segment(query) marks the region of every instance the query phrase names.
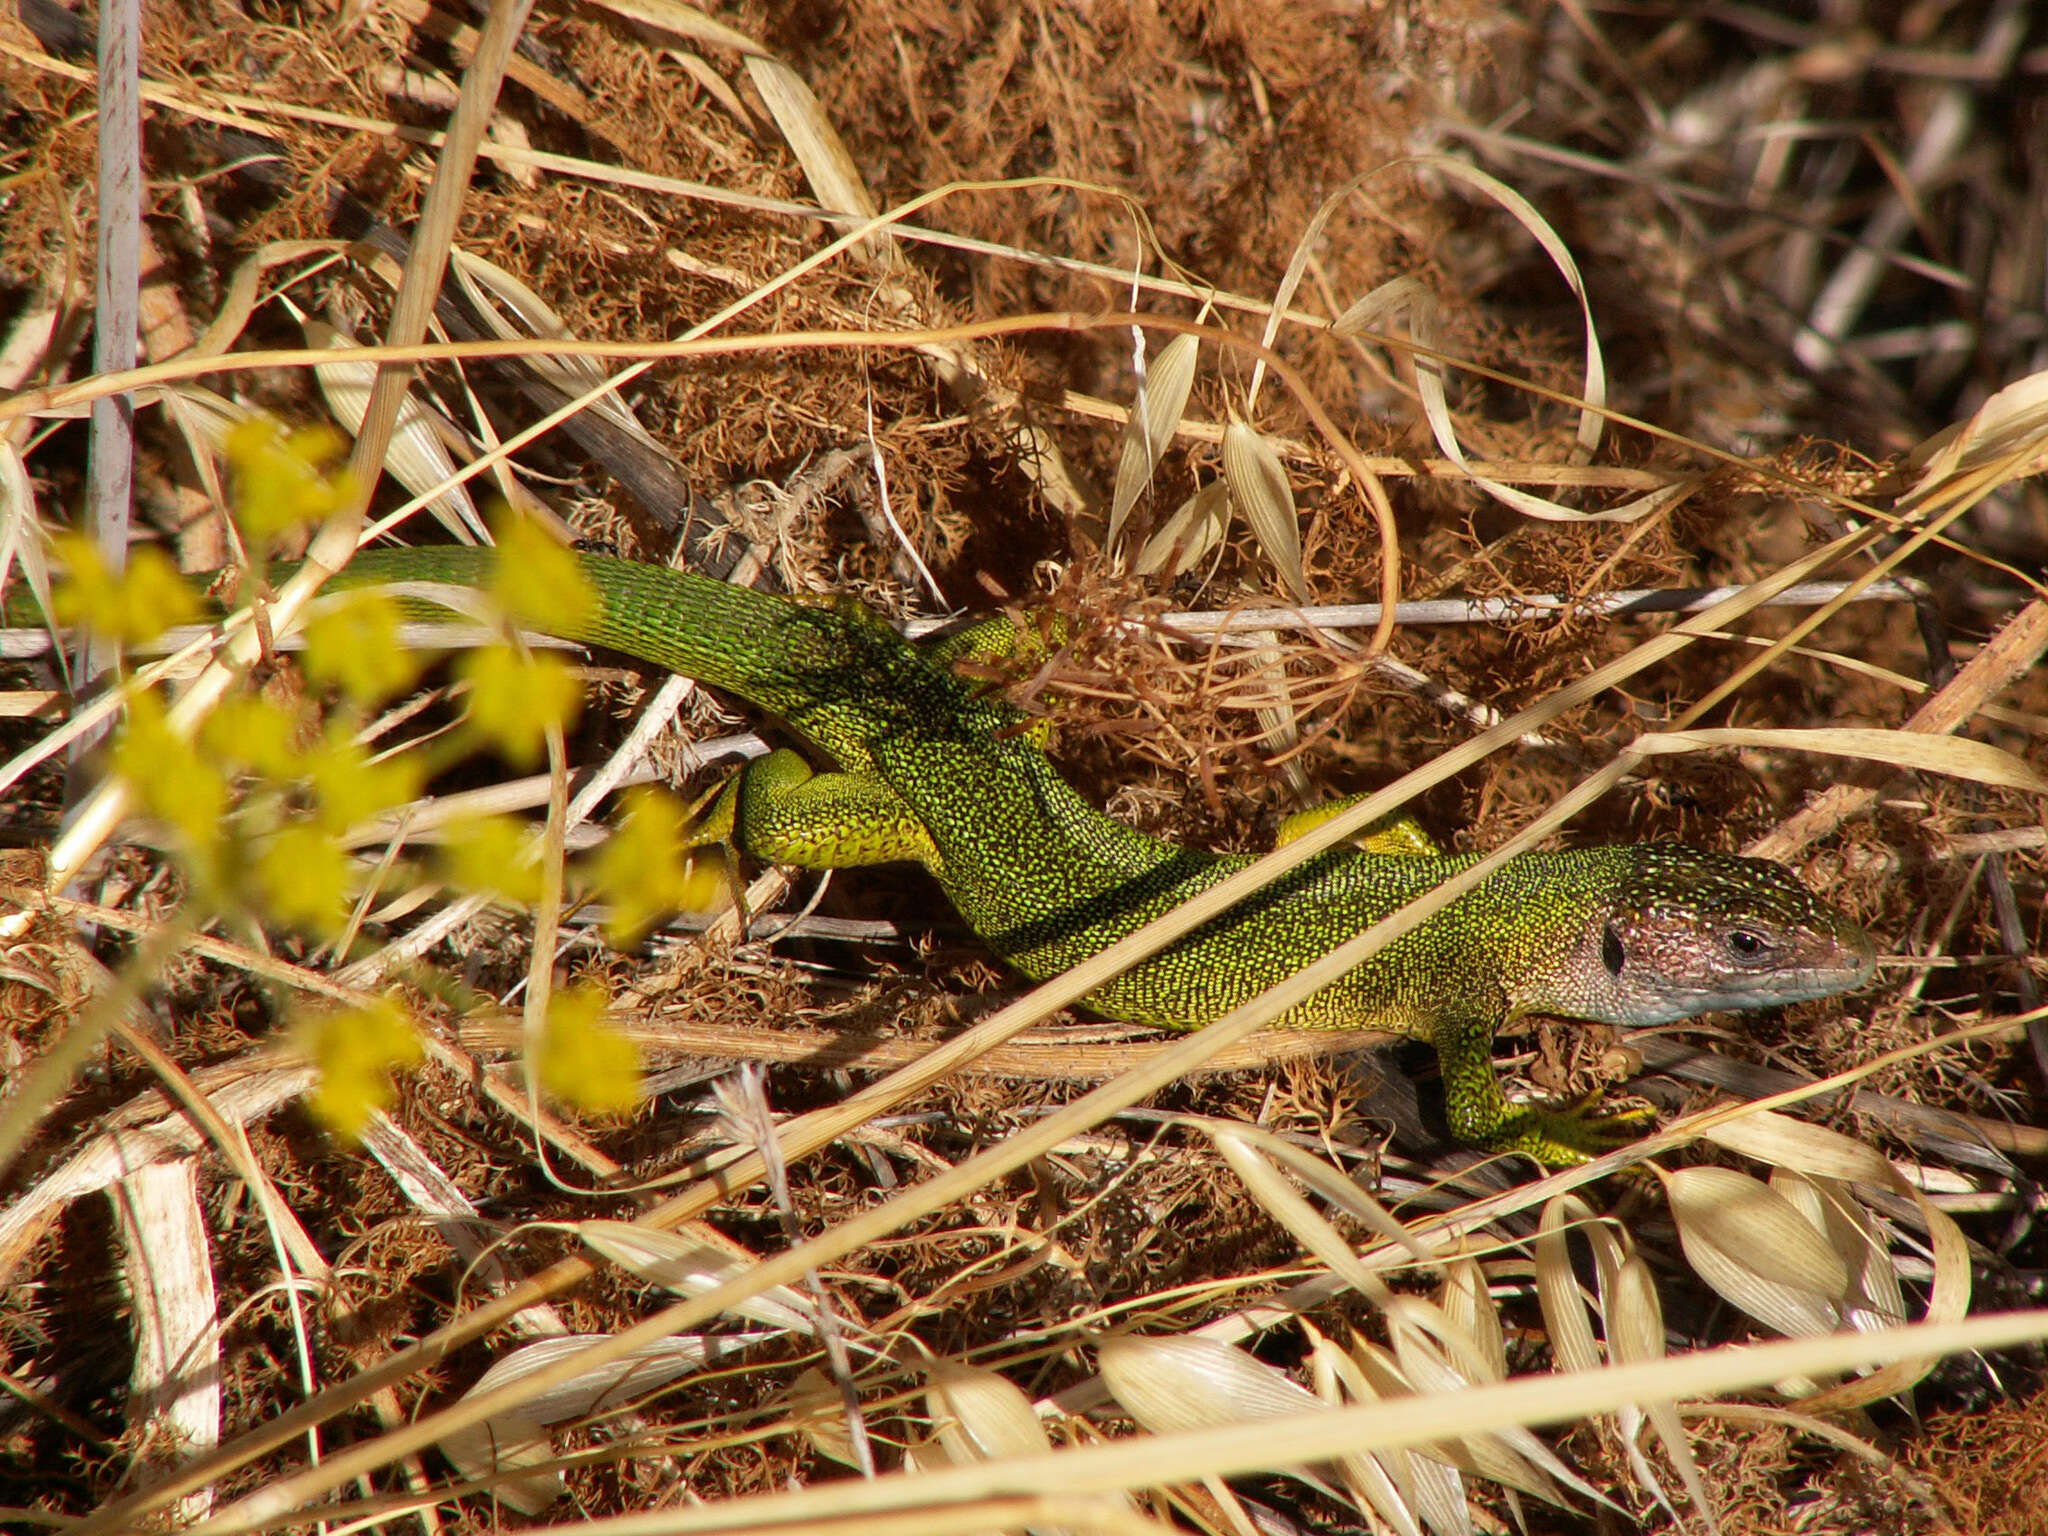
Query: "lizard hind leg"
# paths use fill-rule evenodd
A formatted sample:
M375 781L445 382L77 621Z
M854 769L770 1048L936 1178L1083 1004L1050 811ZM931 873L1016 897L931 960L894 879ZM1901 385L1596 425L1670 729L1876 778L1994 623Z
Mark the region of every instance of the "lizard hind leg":
M723 783L686 846L718 845L763 861L819 870L904 861L933 865L937 860L928 834L918 816L884 780L870 775L844 772L818 773L795 751L781 749L755 760Z
M1397 810L1370 823L1350 840L1362 852L1384 856L1433 858L1443 856L1443 851L1420 823L1407 810ZM1340 797L1293 813L1282 820L1275 842L1276 847L1288 844L1367 798L1369 792Z

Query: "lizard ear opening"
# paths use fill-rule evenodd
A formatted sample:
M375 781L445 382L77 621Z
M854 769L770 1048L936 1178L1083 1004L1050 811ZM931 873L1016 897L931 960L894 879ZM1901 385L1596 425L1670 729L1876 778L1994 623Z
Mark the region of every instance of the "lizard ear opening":
M1623 939L1611 921L1603 928L1602 945L1602 960L1609 973L1618 979L1621 975L1627 959L1627 951Z

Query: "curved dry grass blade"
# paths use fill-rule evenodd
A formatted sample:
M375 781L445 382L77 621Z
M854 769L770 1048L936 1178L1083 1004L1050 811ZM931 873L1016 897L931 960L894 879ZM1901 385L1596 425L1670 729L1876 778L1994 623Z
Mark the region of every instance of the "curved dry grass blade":
M1505 1340L1499 1310L1492 1298L1484 1270L1470 1256L1448 1260L1435 1299L1444 1316L1469 1339L1488 1368L1486 1380L1505 1380L1508 1368Z
M1908 1320L1903 1295L1891 1257L1887 1230L1881 1219L1857 1205L1847 1185L1826 1186L1789 1169L1777 1168L1770 1174L1769 1186L1796 1208L1826 1238L1849 1274L1849 1288L1844 1307L1844 1319L1851 1327L1871 1329L1899 1326Z
M1582 1199L1567 1194L1545 1203L1536 1244L1536 1276L1545 1323L1559 1371L1592 1370L1604 1363L1591 1331L1590 1314L1572 1268L1567 1241L1574 1232L1586 1240L1594 1258L1603 1331L1613 1363L1662 1359L1665 1354L1665 1330L1653 1276L1633 1248L1626 1231L1605 1225ZM1702 1510L1710 1526L1718 1525L1677 1411L1669 1400L1640 1405L1624 1403L1614 1411L1615 1424L1636 1478L1680 1524L1679 1517L1637 1444L1639 1427L1646 1420L1663 1441L1696 1507Z
M157 398L182 431L194 460L208 477L208 492L219 505L227 505L214 472L215 464L225 457L228 438L235 428L255 417L256 411L203 386L184 382L163 387Z
M1706 728L1646 734L1631 744L1641 754L1679 754L1729 746L1811 752L1870 760L1910 771L1929 772L1992 786L2048 795L2048 780L2023 760L2003 750L1969 738L1933 735L1912 731L1869 728L1831 727L1811 729Z
M1349 1242L1318 1214L1243 1140L1224 1131L1209 1131L1220 1151L1261 1204L1316 1256L1385 1311L1402 1376L1421 1390L1453 1391L1504 1376L1506 1361L1497 1321L1472 1329L1436 1304L1393 1293L1366 1269ZM1471 1470L1554 1503L1563 1503L1553 1479L1596 1501L1601 1496L1554 1457L1533 1435L1515 1429L1463 1443ZM1470 1296L1462 1305L1476 1318L1482 1304Z
M1579 1196L1567 1194L1554 1197L1543 1206L1534 1247L1535 1275L1539 1303L1557 1369L1569 1371L1597 1369L1604 1361L1591 1327L1592 1312L1579 1285L1569 1253L1568 1238L1575 1232L1588 1242L1599 1274L1620 1259L1620 1239Z
M1299 601L1307 601L1308 595L1303 567L1298 516L1289 477L1278 454L1255 429L1233 412L1224 434L1222 449L1223 474L1232 498L1275 567L1286 590Z
M1204 1120L1195 1126L1209 1136L1240 1176L1264 1167L1264 1158L1298 1178L1315 1193L1362 1224L1382 1240L1399 1246L1417 1266L1432 1266L1439 1262L1432 1244L1422 1239L1345 1172L1283 1139L1249 1125ZM1299 1197L1283 1183L1278 1187L1298 1201ZM1350 1244L1339 1240L1348 1252Z
M1198 365L1199 337L1177 333L1161 348L1141 379L1136 406L1126 423L1104 546L1113 555L1129 513L1151 483L1161 457L1182 420Z
M1239 1424L1328 1409L1329 1405L1284 1373L1223 1342L1190 1335L1109 1335L1097 1345L1102 1379L1114 1398L1147 1432L1157 1435ZM1335 1496L1335 1490L1308 1468L1296 1466L1287 1474Z
M1366 172L1355 177L1323 200L1298 237L1272 302L1265 306L1266 316L1260 340L1269 351L1274 347L1282 322L1288 315L1316 243L1331 217L1348 198L1360 191L1376 172ZM1256 361L1246 395L1248 409L1255 404L1266 372L1265 359Z
M1664 1359L1666 1332L1654 1274L1640 1254L1630 1249L1622 1253L1603 1283L1609 1343L1618 1364ZM1660 1440L1691 1501L1712 1532L1719 1532L1720 1522L1675 1403L1665 1398L1641 1405L1640 1414ZM1626 1429L1635 1414L1625 1410L1616 1417L1624 1428L1623 1441L1633 1474L1667 1512L1676 1527L1683 1522L1640 1447L1637 1436Z
M872 1453L864 1440L857 1442L853 1414L858 1408L840 1382L819 1367L809 1367L799 1372L790 1385L784 1399L791 1426L817 1454L870 1477L873 1473ZM864 1460L863 1449L870 1452Z
M879 210L848 148L806 82L790 65L763 53L749 53L745 60L749 75L798 161L822 208L874 218ZM885 228L865 236L858 245L863 257L872 262L886 261L894 250L894 239Z
M1772 1110L1753 1110L1736 1119L1703 1130L1702 1139L1777 1167L1786 1167L1817 1179L1864 1181L1889 1186L1898 1176L1889 1161L1872 1148L1838 1132Z
M18 565L46 621L53 613L48 552L35 511L34 488L17 444L0 437L0 585ZM53 654L62 659L66 654L54 624L51 630Z
M1404 275L1380 284L1348 307L1331 325L1332 334L1341 337L1353 337L1377 326L1394 315L1435 304L1435 296L1419 279L1411 275Z
M1458 1473L1441 1462L1422 1458L1404 1449L1382 1452L1353 1452L1340 1457L1336 1463L1355 1500L1371 1509L1403 1536L1421 1536L1417 1517L1439 1536L1470 1536L1471 1526ZM1380 1395L1356 1361L1304 1320L1301 1325L1312 1341L1311 1366L1318 1396L1331 1403L1377 1401Z
M1581 462L1598 448L1605 425L1601 412L1607 403L1607 383L1603 353L1582 275L1568 245L1532 204L1503 182L1466 161L1445 155L1427 154L1414 157L1414 163L1466 183L1497 203L1537 241L1565 280L1582 312L1585 366L1577 440Z
M1951 425L1918 445L1908 456L1908 466L1922 470L1903 502L1919 508L1936 500L1946 488L1966 479L1976 481L1990 471L1992 486L2028 477L2048 466L2048 371L2040 371L2008 384L1989 397L1967 420ZM1981 496L1991 487L1973 483L1972 493Z
M697 7L674 0L594 0L597 6L627 19L704 43L733 49L747 55L763 53L762 45L743 32L713 18Z
M1558 1484L1593 1502L1618 1507L1556 1457L1532 1431L1522 1426L1505 1426L1485 1433L1459 1434L1455 1447L1462 1466L1503 1485L1561 1507L1567 1502ZM1395 1355L1405 1376L1422 1396L1451 1396L1505 1379L1472 1368L1464 1361L1481 1357L1476 1343L1462 1333L1445 1328L1427 1330L1398 1314L1389 1314L1389 1324ZM1460 1355L1458 1364L1449 1359L1447 1351Z
M1367 1268L1349 1241L1330 1224L1308 1202L1248 1141L1226 1132L1209 1131L1220 1153L1266 1212L1330 1271L1382 1309L1427 1304L1396 1296L1377 1275Z
M1161 1434L1309 1412L1329 1406L1288 1375L1225 1343L1196 1336L1113 1335L1098 1341L1101 1376L1115 1400L1147 1431Z

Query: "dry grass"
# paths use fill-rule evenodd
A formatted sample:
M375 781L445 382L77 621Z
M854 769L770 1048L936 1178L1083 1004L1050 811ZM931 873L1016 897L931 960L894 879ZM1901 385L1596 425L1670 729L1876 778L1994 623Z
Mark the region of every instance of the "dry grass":
M852 5L813 26L780 7L721 13L763 57L592 13L538 17L443 237L508 269L593 347L692 338L622 387L645 438L544 436L514 456L527 493L584 536L666 558L692 489L763 582L858 595L900 619L948 606L1053 609L1074 640L1017 695L1055 720L1062 768L1116 815L1163 836L1251 849L1307 799L1381 786L1605 666L1636 667L1616 687L1530 726L1540 740L1441 772L1412 807L1455 847L1496 848L1651 731L1901 725L1918 710L2040 767L2048 688L2022 645L2048 556L2048 507L2022 450L1972 488L1970 459L1923 487L1904 452L2038 367L2043 327L2042 45L1995 5L1870 14L1841 34L1756 9L1671 14L1432 3L1398 8ZM287 930L227 922L163 955L134 1007L94 1004L180 910L180 877L139 828L79 855L59 754L7 788L0 1059L23 1142L2 1194L0 1519L116 1512L171 1467L200 1468L184 1517L242 1505L264 1529L296 1523L298 1498L390 1500L456 1531L527 1524L404 1436L537 1339L618 1334L676 1303L678 1291L597 1245L635 1217L687 1232L699 1273L809 1245L746 1352L557 1398L539 1443L564 1488L534 1519L698 1509L847 1477L838 1353L883 1471L962 1433L995 1458L1034 1454L1032 1400L1061 1445L1161 1435L1139 1504L1006 1502L1002 1483L949 1493L957 1526L1202 1527L1366 1522L1357 1470L1202 1482L1134 1388L1111 1405L1095 1376L1102 1329L1257 1339L1257 1354L1161 1364L1168 1402L1220 1401L1209 1424L1311 1409L1289 1393L1431 1384L1426 1299L1519 1375L1548 1368L1570 1272L1529 1242L1562 1185L1505 1191L1421 1157L1395 1054L1185 1076L1137 1106L1058 1116L1134 1056L1123 1034L1069 1019L933 1082L881 1078L1014 993L924 878L893 868L838 876L795 935L741 946L676 931L622 954L580 926L536 967L528 914L486 909L366 983ZM2041 1086L2042 795L1765 744L1646 758L1571 825L1572 839L1774 843L1901 956L1863 996L1749 1021L1712 1039L1745 1094L1774 1092L1757 1063L1860 1087L1799 1111L1896 1159L1899 1181L1845 1140L1733 1128L1713 1155L1681 1135L1622 1156L1768 1172L1770 1198L1835 1226L1795 1256L1895 1275L1913 1317L1968 1270L1987 1310L2038 1304L2043 1254L2022 1169L2043 1159ZM433 157L475 38L423 6L292 14L216 42L214 13L169 2L146 13L144 361L169 363L224 313L232 353L303 344L278 291L375 341L392 323L397 267L344 249L330 207L341 193L422 243ZM1658 1428L1634 1463L1608 1420L1564 1442L1573 1466L1646 1529L1673 1528L1694 1446L1724 1530L2038 1532L2039 1359L1950 1359L1914 1393L1814 1426L1733 1411ZM85 515L86 428L48 388L88 376L96 135L90 53L57 57L12 14L0 23L0 450L23 471L0 538ZM1312 603L1370 601L1391 575L1375 489L1384 485L1404 597L1590 593L1766 581L1837 537L1836 581L1898 556L1931 600L1757 612L1652 661L1637 648L1672 621L1574 613L1399 629L1400 678L1337 630L1209 651L1150 621L1189 610L1270 606L1295 558ZM1240 516L1176 578L1142 579L1101 549L1137 374L1124 312L1136 266L1150 314L1217 327L1121 547L1132 553L1225 464L1224 424L1246 415L1290 482L1298 552ZM365 1149L329 1138L300 1107L310 1076L276 1046L295 1000L398 986L430 1026L429 1054ZM661 1091L616 1122L530 1113L504 1001L554 971L603 981ZM1580 1182L1626 1240L1602 1262L1652 1277L1661 1315L1601 1274L1602 1328L1711 1347L1753 1336L1655 1185ZM206 569L228 558L206 441L144 403L136 532ZM878 211L962 183L876 241L815 260L846 228L803 214L831 168L798 154L781 69L807 84ZM422 376L476 447L528 427L559 398L532 368L438 357ZM1503 1480L1535 1479L1472 1422L1462 1471L1386 1474L1432 1529L1504 1518ZM156 1309L140 1264L195 1288L163 1326L207 1325L168 1375L219 1380L171 1407L134 1391ZM654 684L599 660L571 758L596 766L645 715ZM301 421L326 414L307 360L203 375L210 388ZM1407 155L1463 157L1533 203L1583 275L1584 312L1535 236L1472 183ZM66 708L46 667L10 670L8 749L33 750ZM1446 429L1492 481L1590 513L1658 502L1627 522L1525 517L1445 458ZM1546 1029L1529 1074L1558 1093L1627 1067L1622 1050L1560 1051ZM149 1186L186 1246L115 1214L142 1157L184 1177ZM1604 349L1603 443L1580 464L1586 312ZM730 722L698 698L650 747L664 771ZM1426 298L1338 339L1321 327L1397 276ZM1355 1175L1307 1217L1285 1200L1289 1154ZM322 1450L245 1439L322 1391ZM1248 399L1271 301L1299 276L1271 351L1293 371ZM775 1066L746 1095L708 1084L752 1036ZM707 1178L762 1137L763 1104L795 1156ZM84 1039L60 1097L24 1105L36 1066ZM472 761L435 782L439 795L514 783L513 769ZM415 932L433 907L375 916L358 956ZM388 723L388 743L419 743L447 718L439 703ZM1953 671L2001 631L2022 652L2010 668ZM1525 1499L1532 1530L1587 1528L1578 1514ZM1429 352L1457 359L1433 422ZM1845 1359L1799 1370L1854 1397ZM796 1323L825 1295L841 1338ZM1370 1186L1410 1229L1393 1249ZM935 1360L1000 1371L944 1384ZM1479 1273L1498 1310L1455 1299Z

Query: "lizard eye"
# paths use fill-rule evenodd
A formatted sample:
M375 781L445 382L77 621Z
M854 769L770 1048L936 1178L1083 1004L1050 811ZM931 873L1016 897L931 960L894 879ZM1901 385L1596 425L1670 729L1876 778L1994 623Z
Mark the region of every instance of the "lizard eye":
M1745 929L1732 929L1725 935L1725 942L1732 954L1744 959L1754 959L1763 955L1769 947L1768 942L1764 936L1754 931Z

